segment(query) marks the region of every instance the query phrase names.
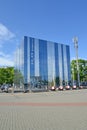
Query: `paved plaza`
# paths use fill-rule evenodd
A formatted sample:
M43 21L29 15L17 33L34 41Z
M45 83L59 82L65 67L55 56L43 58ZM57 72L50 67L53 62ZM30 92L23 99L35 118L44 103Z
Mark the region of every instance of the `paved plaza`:
M87 90L85 89L83 90L75 90L63 91L49 92L29 93L0 93L0 130L87 130Z

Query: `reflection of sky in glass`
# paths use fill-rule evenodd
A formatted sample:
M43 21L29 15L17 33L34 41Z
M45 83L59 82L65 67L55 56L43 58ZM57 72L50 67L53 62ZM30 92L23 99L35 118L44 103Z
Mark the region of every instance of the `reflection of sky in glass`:
M63 72L62 67L62 53L61 44L58 45L59 58L59 75L61 82L63 78L63 74L62 70Z
M70 80L70 63L69 46L57 43L47 41L43 40L36 39L27 37L23 38L26 39L21 45L19 49L18 48L15 55L16 68L20 69L23 74L25 78L28 83L30 82L30 76L42 76L43 79L48 79L48 81L52 81L53 80L57 77L59 76L59 77L61 81L63 80L67 81Z
M27 69L27 73L28 79L27 77L28 82L27 80L28 84L30 81L30 39L28 37L28 43L27 50L28 48L27 55L28 55L27 58L27 65L28 63Z
M51 42L47 42L47 46L48 58L48 81L52 81L55 77L55 62L54 59L55 61L54 50L54 44Z
M35 41L35 76L39 76L39 42L36 38Z

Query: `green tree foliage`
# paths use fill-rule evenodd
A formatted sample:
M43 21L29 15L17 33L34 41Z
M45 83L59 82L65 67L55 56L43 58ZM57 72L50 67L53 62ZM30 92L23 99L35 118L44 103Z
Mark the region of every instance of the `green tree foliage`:
M0 84L6 83L7 84L13 84L14 72L14 67L8 67L4 68L0 68Z
M18 86L20 86L20 84L24 84L24 79L22 74L19 70L15 69L14 72L14 84Z
M79 65L79 69L80 81L87 81L87 60L81 59L78 60ZM77 81L77 69L76 60L72 60L71 65L71 73L72 79Z

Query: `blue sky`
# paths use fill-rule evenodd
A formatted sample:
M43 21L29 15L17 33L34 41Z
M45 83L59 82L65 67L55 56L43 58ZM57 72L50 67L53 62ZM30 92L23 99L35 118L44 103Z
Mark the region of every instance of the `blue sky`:
M76 57L75 56L75 52L74 45L72 41L73 37L76 36L78 37L79 53L79 58L87 59L87 54L86 56L87 48L87 0L0 0L0 66L7 65L14 65L14 52L21 41L24 35L47 40L70 45L70 50L71 60Z

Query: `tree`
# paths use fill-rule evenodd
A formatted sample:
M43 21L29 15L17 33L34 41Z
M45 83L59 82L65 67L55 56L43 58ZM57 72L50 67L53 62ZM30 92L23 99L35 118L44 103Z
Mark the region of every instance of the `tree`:
M87 60L81 59L78 60L79 68L80 82L83 81L87 81ZM77 78L77 69L76 60L72 60L71 65L71 75L73 80L75 81L79 80Z
M14 72L14 67L7 67L5 68L0 68L0 84L4 84L2 83L9 84L13 84Z
M24 84L24 79L22 74L19 70L15 69L14 70L14 77L13 81L14 79L14 84L18 86L20 86L20 84Z

